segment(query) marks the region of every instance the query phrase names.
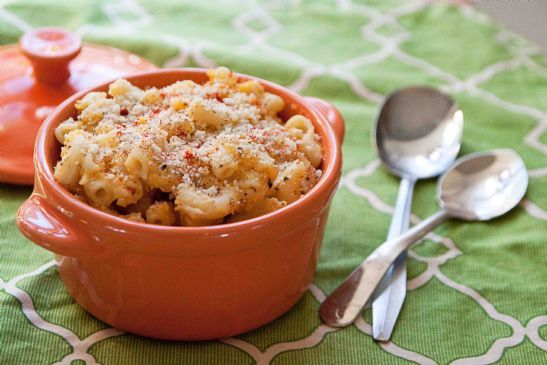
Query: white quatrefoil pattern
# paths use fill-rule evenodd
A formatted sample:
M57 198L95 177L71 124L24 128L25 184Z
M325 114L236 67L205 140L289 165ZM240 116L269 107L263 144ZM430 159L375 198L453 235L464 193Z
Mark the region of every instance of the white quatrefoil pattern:
M88 41L124 48L165 67L225 65L234 70L272 80L302 94L320 97L335 103L347 119L343 177L333 205L316 277L303 299L287 314L262 328L233 338L197 343L154 341L113 329L89 315L72 301L59 279L52 255L24 239L15 227L14 213L31 190L0 184L0 364L409 364L547 364L547 66L537 48L506 30L462 1L343 0L189 1L118 0L106 1L19 0L0 3L0 44L14 43L23 32L45 24L71 28ZM465 224L450 221L411 248L409 264L409 293L391 342L380 344L371 341L370 309L352 326L341 330L321 324L318 315L319 304L355 266L385 239L399 183L381 167L371 143L371 129L379 103L392 89L414 84L430 84L452 95L465 113L463 154L499 147L513 148L523 157L529 169L530 185L527 196L512 213L491 222ZM436 211L435 180L418 184L414 199L412 224Z

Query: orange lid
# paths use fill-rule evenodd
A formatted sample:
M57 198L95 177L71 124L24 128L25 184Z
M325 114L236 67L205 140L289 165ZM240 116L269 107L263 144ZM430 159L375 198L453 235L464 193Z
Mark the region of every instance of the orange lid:
M19 184L32 185L34 180L33 157L34 140L39 127L49 112L65 99L76 92L122 75L157 68L153 64L137 56L115 48L91 44L82 44L80 37L63 29L47 27L34 30L23 34L18 45L0 46L0 182Z

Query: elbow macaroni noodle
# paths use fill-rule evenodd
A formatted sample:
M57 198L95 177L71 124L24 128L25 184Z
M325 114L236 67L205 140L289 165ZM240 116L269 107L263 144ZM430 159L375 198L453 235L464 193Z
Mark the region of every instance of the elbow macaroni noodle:
M122 78L110 84L108 92L90 92L76 103L77 117L66 120L57 127L54 135L62 145L61 158L55 167L54 177L67 189L98 209L134 220L153 224L198 226L240 221L276 210L298 199L315 185L321 176L322 148L312 123L302 115L295 115L284 123L277 115L286 107L281 97L265 91L261 84L253 80L240 82L232 72L224 67L208 70L209 81L202 85L186 80L161 88L140 89Z

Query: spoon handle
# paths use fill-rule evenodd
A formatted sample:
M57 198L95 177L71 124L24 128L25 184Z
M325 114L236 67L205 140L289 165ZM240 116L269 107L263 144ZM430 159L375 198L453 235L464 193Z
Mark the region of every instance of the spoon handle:
M411 209L414 188L416 181L415 179L405 177L401 179L395 207L387 236L387 240L392 240L409 229Z
M406 251L404 251L396 260L385 275L374 294L374 300L372 304L373 331L373 339L381 341L388 341L390 337L406 295ZM413 178L403 177L401 181L394 211L388 233L387 240L393 239L409 229L412 200L414 187L416 180Z
M357 268L352 272L338 288L325 299L320 308L320 314L323 321L328 325L335 327L344 327L350 325L355 320L371 297L374 291L391 265L397 257L415 242L448 219L450 215L446 211L442 210L429 217L400 236L394 239L386 241L381 245Z

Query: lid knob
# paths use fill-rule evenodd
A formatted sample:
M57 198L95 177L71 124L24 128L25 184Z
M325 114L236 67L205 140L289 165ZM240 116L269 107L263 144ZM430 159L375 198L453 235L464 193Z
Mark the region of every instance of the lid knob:
M50 84L60 84L66 81L70 76L70 72L68 66L71 60L77 56L81 50L82 44L81 38L77 35L60 28L50 27L43 27L27 32L21 37L20 42L21 51L31 62L36 79L42 82Z

